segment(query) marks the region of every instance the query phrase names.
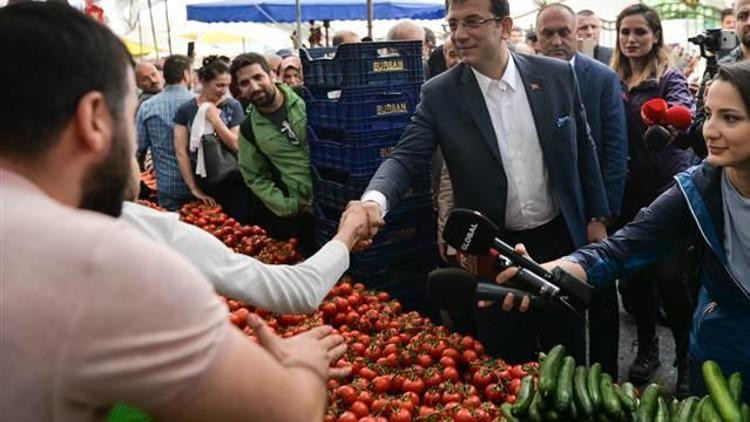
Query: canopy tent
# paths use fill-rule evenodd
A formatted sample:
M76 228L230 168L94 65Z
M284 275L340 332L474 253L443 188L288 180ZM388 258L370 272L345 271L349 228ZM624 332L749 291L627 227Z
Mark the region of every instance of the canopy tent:
M202 22L228 22L245 21L266 23L289 22L295 22L297 18L295 0L227 0L222 2L187 4L187 19ZM442 0L432 1L406 0L373 0L374 19L439 19L445 17L445 4ZM305 0L301 5L301 21L318 20L364 20L367 15L367 3L363 0Z

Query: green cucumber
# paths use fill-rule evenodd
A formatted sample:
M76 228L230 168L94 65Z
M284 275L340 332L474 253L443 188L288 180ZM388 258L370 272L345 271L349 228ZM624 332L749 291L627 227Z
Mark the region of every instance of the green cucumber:
M540 373L539 377L538 388L542 393L546 397L550 396L555 390L558 375L566 350L563 345L557 345L551 349L540 366Z
M700 417L702 422L722 422L722 419L714 404L712 399L710 398L705 402L703 408L702 406Z
M530 422L541 422L542 420L540 409L541 395L538 391L534 393L533 398L527 413L527 417Z
M607 414L611 416L618 416L621 412L620 400L614 391L614 389L611 376L606 373L602 373L600 377L600 383L602 407Z
M735 402L739 405L742 403L742 398L743 382L741 373L735 371L728 379L728 387L731 395Z
M653 420L655 422L669 422L669 410L667 405L664 399L660 396L657 400L657 408L656 413Z
M557 381L555 399L555 407L558 412L564 413L569 409L573 396L573 378L575 370L575 359L570 356L566 356L563 360L562 366L559 372Z
M750 406L746 403L742 403L741 408L741 412L743 420L743 422L750 422Z
M673 420L676 416L677 415L680 402L677 398L673 398L669 405L669 409L670 419Z
M708 396L704 396L704 397L700 399L696 407L691 416L691 421L698 421L698 422L702 420L701 416L702 410L706 403L711 398Z
M579 414L585 417L590 417L593 413L593 406L590 398L588 392L586 381L587 371L585 366L578 366L575 371L574 376L574 402L576 403Z
M742 418L739 406L732 396L729 390L729 386L718 364L714 361L708 360L703 363L702 370L705 383L710 395L712 403L724 422L741 422ZM705 410L702 415L706 414Z
M587 376L587 387L590 399L591 399L592 405L595 410L599 409L601 405L601 395L600 382L599 380L601 372L601 365L598 363L596 363L589 368Z
M637 404L635 398L634 391L634 387L631 383L627 382L619 387L615 386L615 391L619 398L623 408L628 412L633 413L637 408Z
M693 396L682 401L679 406L676 414L673 420L676 422L689 422L693 411L698 403L698 398Z
M637 411L637 420L640 422L652 422L656 413L660 391L660 386L652 383L647 386L642 395L640 405Z
M522 380L520 388L518 394L517 398L512 407L512 411L514 415L520 417L525 415L533 398L533 386L532 382L533 380L533 375L526 375Z
M547 409L543 414L543 419L544 421L555 422L561 420L560 415L558 412L553 409Z
M519 422L519 420L513 415L512 410L512 405L509 403L503 403L500 408L503 416L507 422Z

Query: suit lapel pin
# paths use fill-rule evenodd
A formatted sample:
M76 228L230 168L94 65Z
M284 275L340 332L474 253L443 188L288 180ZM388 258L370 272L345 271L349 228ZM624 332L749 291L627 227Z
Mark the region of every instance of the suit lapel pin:
M537 83L532 82L531 84L530 82L530 87L531 91L540 91L541 89L541 85Z
M561 128L567 126L570 120L571 119L569 115L565 115L557 118L556 123L557 128Z

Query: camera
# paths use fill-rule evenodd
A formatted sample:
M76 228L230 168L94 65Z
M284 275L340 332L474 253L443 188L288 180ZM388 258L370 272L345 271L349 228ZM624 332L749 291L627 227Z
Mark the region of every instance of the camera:
M706 52L716 53L720 51L728 51L737 47L738 43L737 37L734 31L718 29L709 29L697 35L688 39L688 41L699 46L702 54Z

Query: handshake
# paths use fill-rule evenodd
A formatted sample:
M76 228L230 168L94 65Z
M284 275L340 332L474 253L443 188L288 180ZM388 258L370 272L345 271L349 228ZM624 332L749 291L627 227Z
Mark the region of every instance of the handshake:
M361 250L369 247L372 243L374 237L383 226L384 222L380 207L376 202L370 201L350 201L342 214L339 224L338 232L334 238L344 243L351 250Z

